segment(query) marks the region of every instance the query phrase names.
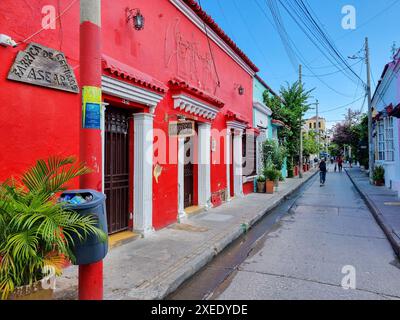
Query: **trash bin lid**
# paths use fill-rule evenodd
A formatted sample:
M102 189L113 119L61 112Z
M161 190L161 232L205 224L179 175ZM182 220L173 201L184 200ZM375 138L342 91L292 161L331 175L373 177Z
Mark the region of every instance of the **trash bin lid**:
M65 207L71 209L88 209L93 208L104 202L106 197L105 194L102 193L95 190L89 189L78 189L74 190L70 190L64 191L61 195L59 199L60 200L64 198L69 195L72 199L74 196L79 195L82 197L90 197L91 199L92 200L87 200L83 203L78 203L76 204L68 202L63 202L65 203ZM62 200L61 203L63 203Z

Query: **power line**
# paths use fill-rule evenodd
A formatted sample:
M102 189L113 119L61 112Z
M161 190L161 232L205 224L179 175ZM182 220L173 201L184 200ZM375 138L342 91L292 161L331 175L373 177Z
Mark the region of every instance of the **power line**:
M350 95L340 92L331 86L327 83L320 77L314 73L308 65L306 60L298 49L295 43L291 39L288 34L285 27L280 15L279 10L277 6L276 0L267 0L267 5L270 10L275 22L275 28L276 28L290 60L294 63L292 56L297 56L306 68L312 73L314 77L318 78L324 85L336 93L343 96L347 97L351 97ZM311 37L310 39L313 43L314 40ZM289 15L292 12L288 11Z
M319 112L322 114L327 113L338 110L345 108L359 101L365 97L365 95L362 96L355 100L349 103L332 109L326 110L322 112Z
M341 72L342 71L346 70L344 69L340 69L340 70L333 72L324 74L320 74L317 76L322 77L333 75ZM357 62L351 65L352 66L354 66L360 63L362 61L357 61ZM303 76L308 77L314 77L313 75L309 75L303 74ZM315 67L312 68L315 69ZM331 65L330 67L332 67Z

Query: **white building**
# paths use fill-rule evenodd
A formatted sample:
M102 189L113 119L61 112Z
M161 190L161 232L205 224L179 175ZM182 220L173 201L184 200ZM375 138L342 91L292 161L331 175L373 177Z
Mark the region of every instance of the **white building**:
M375 165L382 165L385 170L385 182L386 186L400 192L400 110L400 49L392 61L385 66L385 67L373 97L372 104L374 112L374 123L373 127L374 131L375 161Z

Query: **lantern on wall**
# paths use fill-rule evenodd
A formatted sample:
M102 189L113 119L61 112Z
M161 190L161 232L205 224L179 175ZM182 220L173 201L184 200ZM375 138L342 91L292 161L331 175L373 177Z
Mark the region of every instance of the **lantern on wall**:
M140 9L134 8L136 9L127 9L127 21L128 23L131 19L132 21L132 22L134 29L139 31L144 29L145 19L143 15L141 14Z

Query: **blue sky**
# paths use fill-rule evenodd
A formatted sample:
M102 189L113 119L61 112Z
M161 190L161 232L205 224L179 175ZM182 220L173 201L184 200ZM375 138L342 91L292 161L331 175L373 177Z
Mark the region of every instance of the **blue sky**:
M306 0L339 50L346 57L356 54L363 46L365 37L369 37L372 73L376 83L379 79L384 66L391 58L391 48L394 41L400 47L400 26L398 22L400 11L400 0L357 0L353 1L329 0ZM278 90L286 81L291 82L298 80L298 74L287 55L279 36L273 24L272 16L267 6L266 0L201 0L201 5L261 70L259 74L273 89ZM303 80L308 88L316 88L312 95L320 100L320 114L328 120L328 126L332 126L335 121L342 120L349 107L327 112L360 98L362 99L350 106L353 109L360 109L363 102L363 89L362 84L350 81L342 72L320 78L339 93L334 91L323 84L319 79L315 78L307 68L303 67ZM315 74L323 75L338 71L308 39L281 7L282 17L289 35L294 41ZM342 7L346 5L353 5L356 10L357 25L355 30L346 30L342 28ZM366 79L366 65L362 62L353 66L354 71L361 75L361 79ZM306 116L313 116L315 111L309 111ZM348 60L350 64L355 64L358 60ZM367 110L366 102L363 111Z

